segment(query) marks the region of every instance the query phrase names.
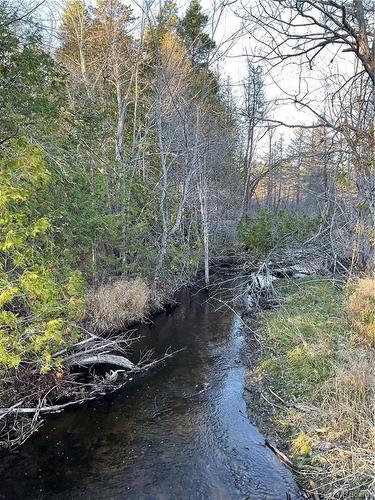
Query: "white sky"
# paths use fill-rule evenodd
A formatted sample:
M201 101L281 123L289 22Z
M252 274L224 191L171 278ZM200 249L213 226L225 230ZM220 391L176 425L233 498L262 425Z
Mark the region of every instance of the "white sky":
M316 110L321 103L328 76L335 74L352 74L353 68L353 57L347 54L334 52L327 48L317 59L317 65L311 71L305 67L301 68L296 59L293 64L284 64L272 69L269 74L264 74L265 87L267 100L271 101L280 100L286 97L286 92L293 95L298 94L298 89L306 92ZM207 29L225 54L220 66L222 73L230 77L234 90L237 94L241 94L241 81L246 73L246 54L252 54L259 55L260 49L259 45L249 33L240 32L241 24L240 14L241 10L241 1L237 0L230 6L225 8L215 31L212 27L215 22L208 26ZM292 124L311 124L314 120L313 114L309 112L298 110L294 104L273 103L269 118ZM218 4L218 0L201 0L206 13L210 15ZM282 133L287 141L293 134L293 128L279 127L277 133ZM178 10L183 12L187 2L184 0ZM227 42L235 33L239 33L234 42ZM246 8L250 8L253 0L246 0Z
M241 20L237 13L241 13L241 4L240 0L235 1L219 14L220 0L201 0L203 8L210 18L208 25L206 30L215 41L223 55L220 59L218 67L223 80L229 76L234 94L239 97L242 93L241 82L246 73L246 54L259 53L259 48L248 33L240 32ZM285 92L293 93L298 87L300 80L299 69L297 65L280 66L264 77L267 100L272 101L285 97ZM279 103L273 104L270 118L293 124L307 124L313 121L313 114L300 111L293 105L283 105ZM316 95L318 103L322 94L321 88L324 77L319 69L314 69L305 73L304 85L312 99ZM52 36L57 26L59 15L65 0L46 0L44 11L46 12L44 23L47 27L52 28L51 32ZM348 58L337 57L334 62L328 65L328 60L332 55L327 54L325 63L323 66L326 73L335 71L340 63L340 70L348 66ZM133 7L135 14L140 13L140 6L144 0L122 0ZM176 0L179 14L183 14L191 0ZM293 133L292 129L280 127L276 130L284 135L287 142ZM161 0L154 0L155 8ZM247 8L253 0L247 0ZM350 69L353 64L349 64Z

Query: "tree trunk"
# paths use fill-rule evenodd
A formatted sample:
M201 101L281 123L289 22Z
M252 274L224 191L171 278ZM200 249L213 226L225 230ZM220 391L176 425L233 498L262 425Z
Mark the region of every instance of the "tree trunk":
M205 280L205 285L208 286L210 281L209 272L209 235L208 218L207 195L207 182L204 177L204 173L201 171L199 178L198 187L198 191L200 203L200 207L202 226L203 231L204 251L204 258Z
M246 177L242 211L245 221L248 220L250 204L250 191L249 193L250 185L250 181L252 170L252 164L254 149L254 120L252 119L249 126L249 134L247 151L246 166Z
M118 107L118 114L116 136L116 143L115 156L117 161L123 162L124 158L124 134L125 128L126 114L127 108L125 100L122 95L120 83L118 80L116 84L117 101Z

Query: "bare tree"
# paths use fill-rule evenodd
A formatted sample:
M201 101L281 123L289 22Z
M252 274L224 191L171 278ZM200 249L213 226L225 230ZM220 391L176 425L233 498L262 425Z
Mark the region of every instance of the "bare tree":
M338 171L329 167L333 157L331 152L340 149L340 158L345 157L355 173L356 192L351 198L356 206L355 217L347 227L352 237L357 231L361 232L359 249L357 242L353 242L353 251L362 256L358 261L363 263L368 257L368 227L375 213L372 196L374 183L368 167L373 161L373 143L372 128L374 107L373 103L374 89L374 61L373 52L374 42L373 21L370 2L361 0L350 1L320 0L315 1L283 0L269 0L265 2L256 2L252 8L244 7L244 17L247 28L258 42L258 53L252 56L255 61L262 61L268 69L268 75L272 75L275 67L282 65L284 69L290 64L296 64L299 70L299 84L297 90L285 89L284 96L277 99L277 104L289 104L308 113L315 120L308 123L295 123L285 120L268 117L264 120L272 127L285 126L302 129L322 129L321 136L317 140L320 157L315 152L313 166L320 164L319 176L323 181L327 210L332 216L329 223L332 227L340 223L337 208L338 199L332 178ZM341 68L333 64L339 56L343 62ZM310 77L311 69L315 70L315 84ZM321 81L317 82L320 73Z
M245 185L244 189L242 213L245 220L248 218L251 198L250 195L250 189L252 173L252 164L254 157L257 141L259 137L256 128L260 121L264 117L265 111L265 103L264 86L261 67L253 66L249 58L247 60L247 75L243 83L244 91L244 105L241 114L244 120L244 125L246 132L244 157Z
M373 53L374 41L372 2L365 0L344 1L328 0L270 0L266 2L257 1L255 7L250 9L244 7L246 20L262 28L262 43L265 48L262 57L275 64L279 64L292 58L298 58L298 62L305 61L311 68L316 58L323 50L328 48L353 53L362 65L362 69L374 82L374 57Z

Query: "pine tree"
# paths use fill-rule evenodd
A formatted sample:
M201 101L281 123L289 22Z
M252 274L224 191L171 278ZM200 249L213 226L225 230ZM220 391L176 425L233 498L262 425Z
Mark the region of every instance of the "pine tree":
M63 80L61 70L50 55L43 50L40 29L26 19L22 24L18 23L16 31L14 27L17 17L16 13L10 14L4 6L0 6L0 145L6 146L7 141L25 134L34 135L38 129L40 133L50 126L51 121L58 116L63 100Z
M208 16L203 13L199 0L192 0L183 18L179 22L177 28L177 32L184 42L189 52L190 57L194 65L201 66L207 66L210 52L215 48L215 43L204 30L208 21Z

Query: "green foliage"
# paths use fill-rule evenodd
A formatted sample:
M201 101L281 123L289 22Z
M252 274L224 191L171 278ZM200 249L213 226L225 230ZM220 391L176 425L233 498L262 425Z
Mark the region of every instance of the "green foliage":
M155 47L150 47L148 36L154 27L146 27L145 43L141 52L129 29L134 20L130 8L117 1L100 0L89 6L84 0L68 0L62 14L60 45L52 56L43 47L42 31L29 15L18 20L17 12L10 13L3 5L0 9L0 370L11 369L26 363L36 365L43 373L60 366L57 352L73 343L79 335L76 324L82 316L87 286L95 286L117 276L128 279L142 277L147 285L154 279L163 225L160 204L162 194L159 151L154 128ZM188 76L183 97L200 102L197 89L211 89L212 99L207 115L215 108L224 126L228 110L220 103L219 80L204 65L207 54L214 44L204 32L207 20L198 2L194 0L182 21L178 21L176 5L172 2L165 2L157 19L155 40L164 51L180 50L170 69L182 67ZM162 273L164 280L195 270L203 252L197 208L187 203L183 210L181 228L169 235ZM173 227L179 208L185 159L177 155L171 168L165 202L167 226ZM119 96L126 108L123 135L124 159L115 155L119 113ZM192 50L190 62L185 57L187 47ZM134 65L140 65L135 79ZM176 33L178 24L183 41Z
M278 251L291 246L297 246L303 243L307 239L318 229L319 223L319 219L315 217L311 217L305 214L301 215L289 212L285 210L272 211L267 209L262 209L257 212L250 222L245 222L243 219L238 226L238 234L248 251L257 258L261 258L265 256L273 250Z
M156 18L156 27L155 32L149 34L156 38L156 40L160 43L163 38L167 33L175 30L178 18L177 13L177 8L176 3L169 0L166 0L161 7L159 12Z
M42 373L56 365L58 360L53 358L54 353L74 340L77 336L77 330L71 323L77 320L82 311L83 303L83 281L79 272L74 272L56 267L51 221L49 217L41 215L41 201L52 179L47 163L40 149L23 139L12 140L0 162L0 205L1 209L0 228L0 367L15 368L23 361L34 360Z
M118 215L108 209L108 193L104 173L98 171L94 174L77 162L69 170L69 176L66 180L53 173L49 191L45 193L44 206L43 210L49 212L53 231L55 250L55 259L59 261L61 266L72 268L78 268L87 276L93 278L100 268L106 267L109 272L118 268L117 258L113 254L113 249L118 247L121 243L120 222ZM93 253L96 258L93 262Z
M25 130L34 131L37 127L44 128L48 120L57 118L60 107L64 101L62 90L63 82L61 70L52 58L42 48L40 31L36 25L17 23L17 36L12 28L12 19L17 18L17 13L9 14L3 4L0 9L0 143L14 137L24 134ZM51 120L48 125L49 130L51 126Z
M192 0L183 18L178 22L177 31L178 34L184 42L189 51L193 64L207 66L207 59L210 53L215 47L215 42L210 38L208 34L203 31L207 24L208 20L208 16L203 13L199 0Z

